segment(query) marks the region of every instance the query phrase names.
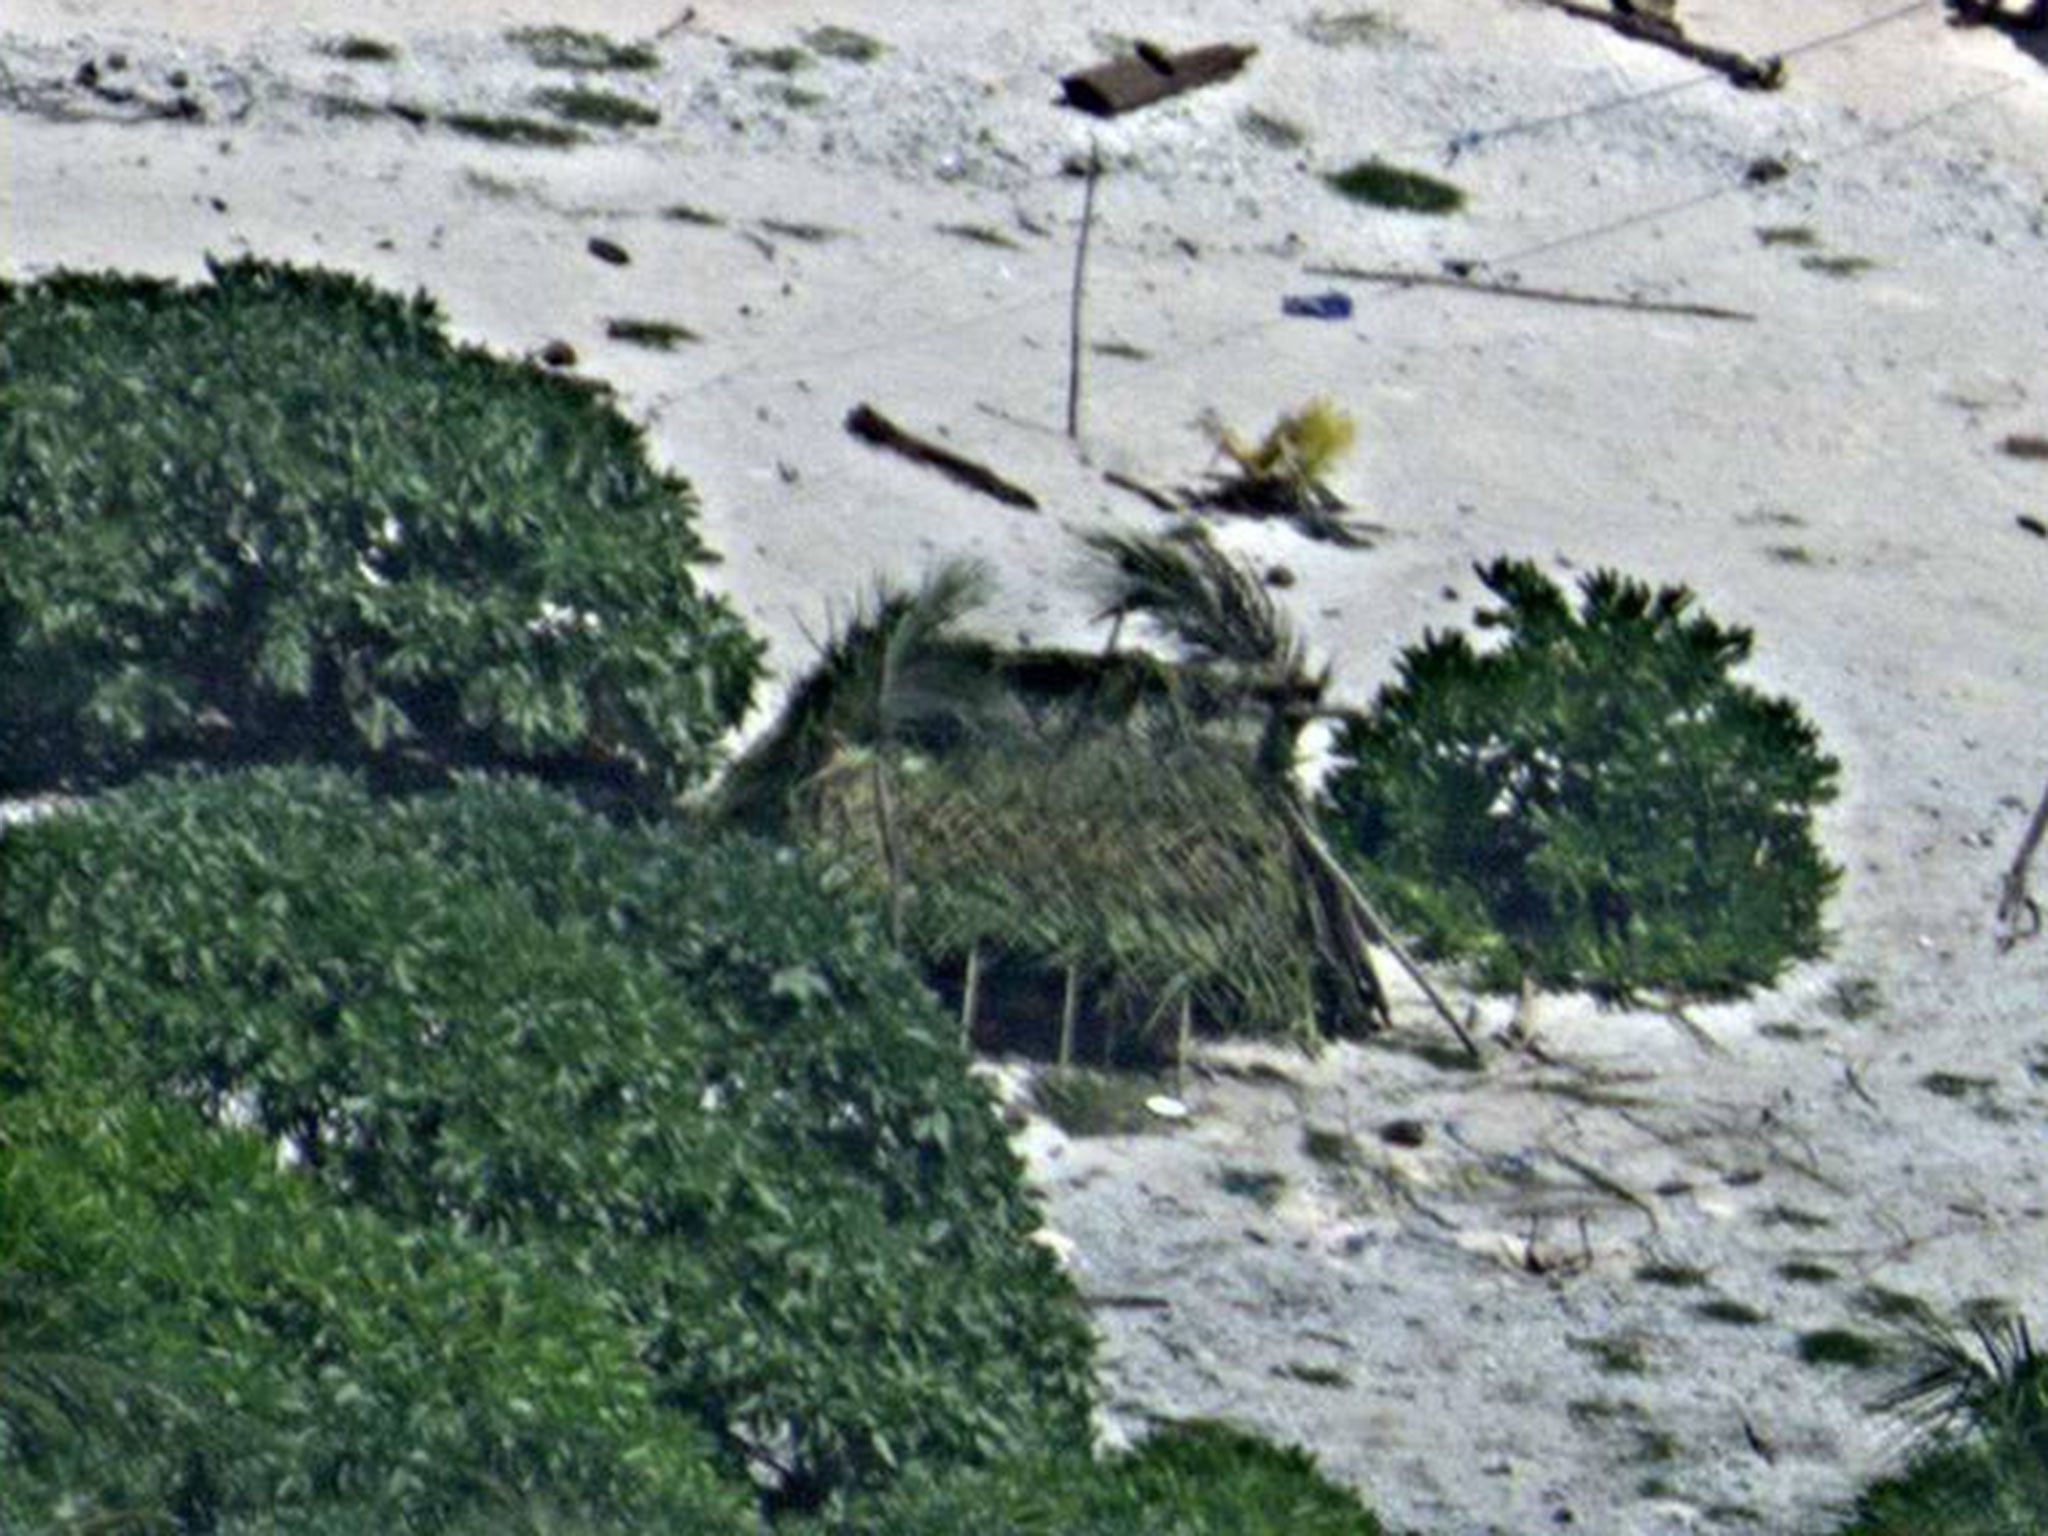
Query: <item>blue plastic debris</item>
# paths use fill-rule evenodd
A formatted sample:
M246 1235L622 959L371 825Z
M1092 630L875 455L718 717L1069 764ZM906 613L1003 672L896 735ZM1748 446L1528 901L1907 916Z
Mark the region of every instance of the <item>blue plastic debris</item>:
M1340 320L1350 318L1353 312L1353 302L1349 295L1340 291L1332 290L1320 294L1283 296L1283 313L1292 316L1330 320Z

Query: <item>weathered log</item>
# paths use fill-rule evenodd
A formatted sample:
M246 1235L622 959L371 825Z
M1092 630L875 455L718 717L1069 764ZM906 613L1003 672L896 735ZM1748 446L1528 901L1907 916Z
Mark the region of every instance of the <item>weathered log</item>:
M1166 98L1233 78L1258 51L1255 46L1235 44L1209 45L1173 54L1154 45L1144 44L1130 57L1114 60L1064 77L1061 82L1067 103L1094 116L1117 116Z
M902 429L868 404L862 403L849 412L844 425L856 437L935 469L946 476L1008 505L1037 510L1040 504L1031 493L1007 481L984 466Z
M1757 60L1736 52L1700 44L1687 37L1675 21L1662 20L1652 15L1630 14L1569 0L1539 0L1544 4L1578 18L1604 25L1630 39L1665 48L1719 72L1741 89L1776 90L1785 83L1784 61L1774 56Z

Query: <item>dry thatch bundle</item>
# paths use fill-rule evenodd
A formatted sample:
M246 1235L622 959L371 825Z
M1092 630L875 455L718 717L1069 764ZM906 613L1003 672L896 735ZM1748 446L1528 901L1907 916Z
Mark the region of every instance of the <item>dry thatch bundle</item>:
M1251 745L1152 710L1114 723L1074 715L942 755L904 758L892 776L905 887L905 944L929 965L952 970L974 953L1072 970L1091 984L1091 1013L1109 1023L1158 1027L1183 995L1197 1018L1231 1032L1289 1033L1309 1044L1320 1038L1317 953L1292 839L1284 817L1256 773ZM799 821L804 839L831 850L860 883L881 894L889 878L872 800L874 777L857 761L817 777L803 798Z

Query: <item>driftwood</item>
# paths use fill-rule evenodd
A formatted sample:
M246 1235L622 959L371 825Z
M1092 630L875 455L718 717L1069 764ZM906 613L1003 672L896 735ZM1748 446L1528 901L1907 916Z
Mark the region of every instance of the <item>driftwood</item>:
M1747 323L1757 320L1755 313L1702 304L1611 297L1560 290L1528 287L1469 278L1393 269L1371 269L1340 266L1312 266L1302 269L1311 275L1404 287L1431 287L1554 304Z
M1736 52L1700 44L1687 37L1677 22L1646 15L1606 9L1572 0L1539 0L1543 4L1572 16L1604 25L1630 39L1665 48L1721 73L1740 89L1775 90L1782 86L1786 77L1783 61L1774 56L1757 60Z
M2013 862L2003 879L1997 917L1999 927L1998 946L2001 951L2009 950L2022 940L2036 936L2042 929L2042 911L2029 889L2029 872L2032 861L2048 829L2048 790L2044 790Z
M1067 103L1094 116L1117 116L1171 96L1233 78L1257 52L1256 46L1231 44L1210 45L1174 54L1151 44L1140 44L1135 54L1065 76L1061 83Z
M868 404L862 402L849 413L845 421L846 430L862 440L928 466L958 482L1008 505L1037 510L1040 504L1031 493L1007 481L984 466L902 429Z

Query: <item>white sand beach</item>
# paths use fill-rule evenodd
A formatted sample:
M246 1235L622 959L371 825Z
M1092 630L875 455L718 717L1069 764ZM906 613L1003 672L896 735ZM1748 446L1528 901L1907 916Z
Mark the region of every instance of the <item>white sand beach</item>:
M770 641L781 684L864 586L961 553L986 559L1001 585L987 621L1001 638L1099 644L1078 532L1169 524L1104 471L1167 487L1196 481L1211 458L1205 412L1251 432L1318 394L1354 413L1360 444L1334 484L1380 535L1368 550L1307 541L1287 524L1219 520L1224 545L1295 576L1284 596L1344 698L1363 705L1425 628L1470 621L1475 562L1502 554L1692 586L1709 613L1757 632L1750 679L1801 703L1844 768L1823 836L1845 871L1832 956L1750 1003L1669 1017L1546 998L1536 1021L1551 1062L1502 1053L1483 1076L1440 1070L1414 1052L1440 1028L1408 991L1391 1047L1212 1052L1185 1125L1150 1137L1071 1141L1040 1124L1024 1140L1103 1333L1108 1432L1219 1414L1307 1446L1400 1527L1446 1536L1564 1526L1615 1533L1813 1529L1897 1448L1859 1375L1799 1360L1800 1331L1867 1320L1872 1285L1947 1308L1988 1296L2028 1309L2048 1290L2048 940L1996 951L1997 889L2048 770L2048 463L2001 446L2048 429L2048 44L1949 25L1936 0L1682 0L1691 36L1788 65L1782 91L1742 91L1695 63L1525 0L1405 0L1367 12L1338 0L614 1L11 0L0 15L0 272L17 281L72 267L200 278L209 255L320 263L435 296L459 336L519 356L562 341L700 494L716 585ZM567 148L520 147L450 131L449 114L522 114L553 83L506 31L556 23L650 43L660 67L601 81L661 115ZM1239 77L1106 122L1059 105L1059 79L1136 39L1258 46ZM842 421L862 401L1032 490L1041 511L1004 506L847 435ZM1463 187L1465 212L1427 219L1347 203L1319 175L1375 155ZM1740 313L1739 320L1337 279L1312 268L1452 270L1503 285ZM1090 148L1103 157L1086 298L1081 434L1065 436L1070 280ZM874 59L769 56L829 23L878 41ZM607 335L618 318L684 326L699 338L665 353ZM1356 305L1338 322L1283 315L1282 297L1338 289ZM1339 1168L1304 1152L1305 1126L1355 1135L1363 1156ZM1282 1174L1270 1206L1224 1191L1225 1167ZM1375 1131L1397 1117L1424 1122L1420 1148L1386 1146ZM1698 1267L1704 1287L1646 1284L1645 1264ZM345 35L394 44L388 63L338 57ZM1826 1266L1832 1282L1788 1279L1786 1263Z

